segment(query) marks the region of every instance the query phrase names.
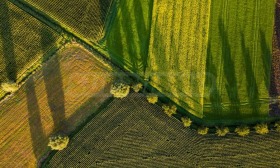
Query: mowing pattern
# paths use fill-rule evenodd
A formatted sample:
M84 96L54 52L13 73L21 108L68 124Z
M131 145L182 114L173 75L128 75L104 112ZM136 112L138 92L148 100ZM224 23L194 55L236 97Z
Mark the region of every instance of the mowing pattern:
M44 65L41 70L32 75L20 89L11 97L0 104L0 166L1 168L20 167L35 167L44 154L50 150L47 146L49 135L58 131L62 131L68 133L72 131L90 115L94 113L97 108L110 96L111 68L103 65L100 61L96 60L92 54L76 45L71 45L61 50Z
M149 71L147 74L151 79L151 84L172 99L177 103L197 116L202 117L203 107L203 98L204 90L206 57L208 33L208 29L210 14L210 0L200 0L188 1L180 0L176 1L170 0L155 0L154 2L151 33L149 51Z
M274 132L268 135L261 136L254 134L248 137L242 138L231 134L223 138L212 135L200 136L193 130L183 128L182 123L178 122L175 118L169 118L165 115L160 107L148 103L144 95L134 93L123 99L116 99L92 120L79 132L71 139L68 147L64 150L56 153L52 159L45 165L48 167L143 167L224 167L226 162L227 167L235 167L239 166L246 167L279 167L280 163L279 159L280 152L276 149L280 147L279 139L280 134Z
M117 11L116 15L107 33L108 33L106 40L107 45L109 54L111 58L114 62L131 70L138 73L139 75L143 76L147 66L147 60L149 40L151 20L153 1L149 0L139 0L123 1L121 0L116 2Z
M111 0L78 0L80 1L74 0L54 0L48 1L28 0L24 0L36 8L42 11L57 21L65 28L69 31L77 35L86 41L92 42L94 43L98 40L102 38L105 22L108 10L111 4Z
M57 43L60 36L48 27L26 13L9 2L5 0L1 0L0 5L0 71L0 82L6 82L9 80L20 81L23 76L34 63L42 58L44 54L48 53L52 49L56 48ZM2 93L0 90L0 97L2 97Z
M215 118L232 119L242 119L249 118L253 119L252 116L256 118L264 117L268 116L269 107L269 96L272 43L273 28L274 18L275 0L270 0L264 1L258 0L254 1L250 0L225 0L223 1L213 0L211 4L211 16L209 28L209 37L207 59L207 73L212 74L207 76L204 97L204 113L208 119Z

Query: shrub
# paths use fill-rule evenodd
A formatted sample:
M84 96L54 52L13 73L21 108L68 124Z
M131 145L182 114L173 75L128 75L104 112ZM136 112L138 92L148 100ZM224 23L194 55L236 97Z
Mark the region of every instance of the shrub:
M152 93L147 95L147 99L149 103L154 104L158 102L158 96L155 94Z
M229 134L229 128L227 127L216 127L216 135L219 136L225 136L228 132Z
M190 126L192 122L190 118L186 117L182 117L181 120L183 123L184 127L190 127Z
M202 135L206 135L208 132L209 128L204 126L200 126L202 127L199 127L197 131L198 131L198 134Z
M274 126L275 126L277 132L280 132L280 121L277 121Z
M131 88L135 91L134 92L138 93L143 87L142 83L138 83L133 85L132 86Z
M110 92L115 98L122 98L126 97L129 93L130 89L130 86L123 83L116 83L112 84Z
M269 132L267 124L263 123L259 124L258 124L253 128L257 131L255 132L262 135L264 134L267 134Z
M174 105L171 106L167 105L163 105L162 107L165 113L170 117L174 114L176 114L177 107Z
M248 135L250 132L250 130L248 126L243 125L238 127L235 129L235 131L239 136L243 136L243 137Z
M62 150L67 147L67 146L69 142L69 137L67 136L57 135L59 136L54 136L49 138L49 141L48 146L50 146L52 150Z
M1 84L1 88L6 92L16 92L19 88L18 84L14 82L6 82L8 83L3 83Z

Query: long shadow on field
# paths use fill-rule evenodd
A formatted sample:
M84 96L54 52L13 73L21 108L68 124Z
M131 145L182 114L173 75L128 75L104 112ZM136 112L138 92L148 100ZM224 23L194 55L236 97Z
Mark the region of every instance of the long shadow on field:
M0 4L1 9L0 12L0 30L2 43L2 47L3 55L5 66L5 72L6 70L8 80L15 81L16 81L17 72L17 68L14 50L14 46L11 27L9 16L9 10L6 1L1 1ZM0 80L4 78L1 74L0 76Z
M209 95L211 110L210 114L212 113L215 117L215 115L222 116L223 114L222 104L222 100L220 95L219 90L217 86L216 79L218 76L216 65L212 62L212 58L213 56L211 52L211 41L209 38L208 43L207 51L206 68L206 73L207 71L205 82L205 87L207 87L209 91L210 92L205 94L209 94ZM206 118L211 118L211 116L210 116Z
M152 8L150 9L149 18L145 18L145 14L142 7L144 2L140 0L135 0L132 4L125 1L118 1L118 7L117 16L113 22L113 26L109 33L107 40L108 47L110 52L110 57L118 63L122 67L128 66L130 70L139 74L143 75L147 67L147 62L149 42L150 28L150 19ZM152 5L152 1L150 1L149 4L150 8ZM145 20L149 20L146 26L145 24Z
M241 33L241 46L244 60L245 66L246 68L244 69L246 76L247 84L246 82L247 88L247 93L249 101L250 106L252 110L252 116L253 116L257 117L260 113L260 104L257 103L258 100L259 102L259 95L258 88L252 65L253 65L251 58L249 49L246 46L244 35L245 34Z
M224 76L226 81L225 85L226 89L230 102L230 113L234 113L235 115L239 115L240 113L240 108L239 110L240 104L240 100L238 95L237 78L236 80L235 69L234 64L233 57L231 54L231 50L229 40L228 38L229 36L224 24L221 18L219 20L219 30L220 36L222 43L222 56L223 66Z
M263 68L265 72L264 75L264 79L267 90L269 90L270 86L270 79L271 65L272 55L271 50L269 46L271 46L266 43L267 42L265 33L264 31L260 31L260 43L262 54Z
M55 131L60 130L62 130L66 128L65 121L65 104L64 106L65 101L63 87L62 79L60 70L60 66L59 61L57 56L54 56L53 58L49 60L49 64L42 68L43 76L47 94L48 104L49 105L54 123ZM44 47L46 42L54 41L55 39L51 36L53 35L47 33L48 31L43 28L42 27L41 36L41 41L42 51L46 50Z
M34 81L32 76L27 81L25 87L25 89L27 100L28 114L29 112L28 118L29 122L29 126L32 140L33 152L37 160L39 160L41 156L42 152L42 148L39 147L41 147L45 148L46 145L47 147L47 142L45 137L44 139L45 133L44 135L43 127L41 121L40 115L40 111L37 98L36 96L35 87Z
M101 20L103 26L105 23L106 17L110 6L107 4L111 4L112 2L112 0L98 0L99 6L100 11L99 11L101 15Z

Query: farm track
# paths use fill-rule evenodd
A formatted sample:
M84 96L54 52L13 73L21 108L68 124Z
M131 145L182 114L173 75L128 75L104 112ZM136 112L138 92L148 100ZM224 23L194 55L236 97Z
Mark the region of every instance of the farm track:
M254 133L247 137L241 138L235 135L231 134L224 137L218 137L214 135L200 136L194 130L183 128L182 124L174 118L168 118L159 106L149 104L143 94L132 93L124 99L115 99L84 127L79 133L74 136L69 145L65 150L56 153L49 162L44 165L47 167L87 167L91 166L95 167L152 167L156 165L159 167L188 167L224 167L225 165L229 167L280 167L279 157L280 152L276 150L279 146L278 142L280 137L279 133L273 132L267 135L258 135Z
M1 126L0 131L0 167L36 167L42 156L46 154L49 150L47 146L48 137L52 134L58 131L69 134L97 109L106 99L110 97L109 88L111 80L112 70L110 67L95 59L93 55L78 45L72 44L58 51L47 63L43 65L42 69L29 77L24 85L12 97L1 102L0 117L0 122Z

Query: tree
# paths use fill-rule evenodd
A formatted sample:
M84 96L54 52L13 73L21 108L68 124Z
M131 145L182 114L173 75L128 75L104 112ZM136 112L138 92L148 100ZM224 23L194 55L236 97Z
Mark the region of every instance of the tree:
M134 92L138 93L143 87L142 83L138 83L131 86L131 87L134 91Z
M149 103L154 104L158 102L158 96L156 94L152 93L151 93L147 95L147 99Z
M19 88L18 84L14 82L9 81L11 82L2 83L1 86L2 90L4 90L6 92L16 92Z
M181 120L183 123L184 127L190 127L190 126L192 122L190 118L186 117L182 117Z
M280 132L280 121L277 121L274 126L275 126L277 132Z
M202 135L206 135L208 133L209 129L208 127L202 126L200 127L199 127L197 131L198 131L198 134Z
M235 129L235 131L239 136L243 136L243 137L248 135L250 132L250 130L248 126L244 125L240 126Z
M219 136L225 136L228 132L229 134L229 128L227 127L216 127L216 135Z
M67 136L57 135L59 136L54 136L49 138L49 141L48 146L50 146L52 150L62 150L66 148L69 142L69 137Z
M253 128L257 131L255 132L262 135L264 134L267 134L269 132L268 127L268 125L264 123L260 123L262 124L258 124Z
M110 92L115 98L122 98L126 97L129 93L130 89L130 86L126 84L122 83L115 83L111 85L111 89Z
M169 106L171 105L163 105L162 107L165 113L170 117L174 114L176 114L177 107L175 105Z

